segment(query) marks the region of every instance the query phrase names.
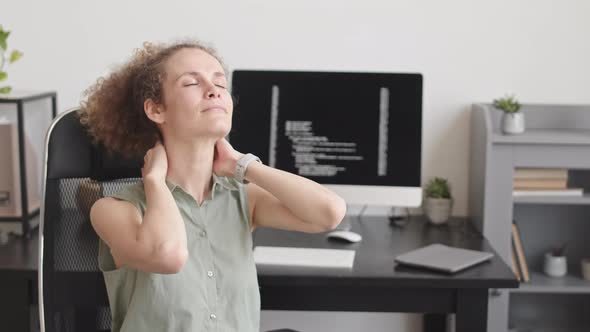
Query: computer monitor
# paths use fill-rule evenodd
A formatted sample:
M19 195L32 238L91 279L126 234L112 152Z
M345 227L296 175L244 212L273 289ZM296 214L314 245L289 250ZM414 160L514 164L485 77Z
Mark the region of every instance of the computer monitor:
M413 207L421 205L422 74L400 73L368 73L235 70L232 76L232 93L235 98L233 125L229 140L237 151L254 153L267 165L309 178L331 189L352 205Z

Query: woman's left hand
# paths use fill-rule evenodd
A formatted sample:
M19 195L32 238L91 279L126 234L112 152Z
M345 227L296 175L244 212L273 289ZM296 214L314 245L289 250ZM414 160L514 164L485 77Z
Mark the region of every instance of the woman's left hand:
M216 142L215 148L215 152L213 164L213 171L217 176L234 177L235 173L236 165L237 161L244 155L233 149L229 142L224 138L222 138Z

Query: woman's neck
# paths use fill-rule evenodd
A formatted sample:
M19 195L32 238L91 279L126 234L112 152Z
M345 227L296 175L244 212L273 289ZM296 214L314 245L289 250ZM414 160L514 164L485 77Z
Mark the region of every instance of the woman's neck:
M167 179L178 185L193 197L199 205L206 199L210 192L213 184L212 180L215 143L215 139L203 139L198 141L186 142L180 142L176 141L168 144L164 143L168 160L168 164Z

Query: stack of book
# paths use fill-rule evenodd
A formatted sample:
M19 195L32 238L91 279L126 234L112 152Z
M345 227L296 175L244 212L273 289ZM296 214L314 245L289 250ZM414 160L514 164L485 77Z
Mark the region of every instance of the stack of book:
M514 181L513 196L584 196L583 188L572 188L568 187L568 169L546 168L516 168L514 174Z

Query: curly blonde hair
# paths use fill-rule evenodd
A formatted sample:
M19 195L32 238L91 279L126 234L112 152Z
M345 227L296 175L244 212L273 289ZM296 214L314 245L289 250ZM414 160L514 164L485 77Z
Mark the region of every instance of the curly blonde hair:
M206 52L218 60L227 74L227 70L222 60L213 48L196 41L185 41L169 44L162 44L144 43L142 48L136 49L130 60L105 77L100 78L84 92L86 100L81 103L81 107L78 113L81 123L86 126L95 143L100 143L110 152L114 152L133 157L141 157L162 137L156 124L147 117L144 111L144 103L149 97L157 104L163 103L164 98L163 83L166 76L164 65L166 61L179 50L190 48L198 49Z

